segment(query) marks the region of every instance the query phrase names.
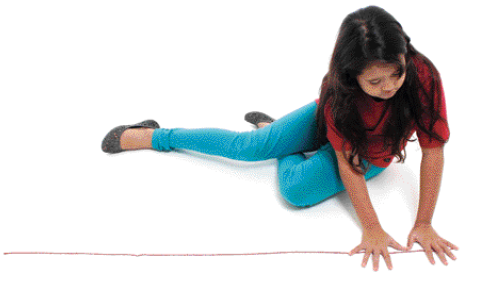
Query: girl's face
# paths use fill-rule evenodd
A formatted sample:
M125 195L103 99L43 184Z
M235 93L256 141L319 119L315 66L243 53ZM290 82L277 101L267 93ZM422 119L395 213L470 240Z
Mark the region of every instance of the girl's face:
M393 97L403 84L405 80L406 75L405 71L402 76L398 78L398 66L396 65L383 62L373 62L369 64L357 78L358 83L365 93L371 96L387 100ZM403 54L401 54L400 59L404 66L404 72L405 70L405 58Z

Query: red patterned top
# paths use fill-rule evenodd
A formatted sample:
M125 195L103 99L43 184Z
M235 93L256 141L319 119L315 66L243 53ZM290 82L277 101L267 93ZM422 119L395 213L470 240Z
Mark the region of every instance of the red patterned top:
M356 101L366 128L375 129L372 131L367 131L367 135L369 143L367 161L378 167L388 167L391 163L394 157L389 150L383 152L383 131L384 125L390 115L389 104L385 101L377 101L370 96L366 94ZM327 127L327 137L335 151L342 151L343 136L336 128L334 124L330 103L327 103L324 111ZM432 81L432 77L426 64L416 58L412 58L416 67L420 81L429 93ZM432 148L442 146L442 143L432 138L431 141L427 134L417 127L413 120L413 128L410 134L407 138L410 138L416 131L418 139L421 148ZM441 101L441 107L437 107L442 117L447 120L445 97L440 75L438 73L437 91L433 93L434 98L434 102L437 106L439 98ZM432 130L443 138L448 141L450 134L447 125L443 121L438 120ZM350 143L346 140L345 147L346 151L351 151L352 147ZM430 122L429 118L422 117L425 125L429 126ZM420 95L423 104L426 104L424 94L421 90ZM401 152L408 142L406 140L401 147ZM315 102L319 103L318 98ZM378 122L381 118L381 122Z

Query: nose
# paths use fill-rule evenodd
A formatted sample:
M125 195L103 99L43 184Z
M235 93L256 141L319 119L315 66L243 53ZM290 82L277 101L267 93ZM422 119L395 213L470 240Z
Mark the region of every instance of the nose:
M394 92L397 90L398 90L397 87L397 83L395 83L387 82L387 83L383 85L383 92L387 94Z

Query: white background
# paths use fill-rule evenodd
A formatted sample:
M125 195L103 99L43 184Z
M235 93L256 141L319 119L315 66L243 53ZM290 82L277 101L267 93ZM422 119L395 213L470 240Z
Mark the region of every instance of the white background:
M185 152L136 151L109 156L101 151L101 140L112 127L153 118L163 127L203 128L216 127L245 132L253 128L242 119L246 112L260 110L278 118L318 98L320 82L327 70L340 24L347 14L373 3L387 10L401 23L415 47L433 61L442 75L452 136L445 150L445 170L433 224L439 234L461 248L448 266L430 264L423 253L392 255L394 270L390 272L382 261L378 274L372 271L372 262L362 269L362 255L286 255L238 257L156 257L37 255L0 255L0 279L5 280L208 280L345 280L356 276L390 280L437 280L442 277L483 277L495 275L498 242L495 230L500 183L497 177L499 153L499 40L494 1L416 1L262 1L19 1L2 1L0 5L1 178L0 253L29 251L152 254L185 253L233 253L286 251L349 251L360 243L361 227L346 192L309 209L295 209L283 201L278 192L276 160L248 163ZM420 148L417 142L408 144L406 163L393 163L382 175L368 182L370 195L384 229L404 246L416 215L419 186Z

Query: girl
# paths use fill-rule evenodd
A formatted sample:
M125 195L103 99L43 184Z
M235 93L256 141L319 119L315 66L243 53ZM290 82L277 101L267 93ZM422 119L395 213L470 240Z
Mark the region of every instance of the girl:
M260 128L254 131L240 133L219 129L162 129L154 120L147 120L137 124L120 126L110 131L102 142L103 151L110 153L139 149L154 149L160 151L171 151L175 149L185 149L245 161L259 161L278 158L278 175L281 195L292 205L303 207L314 205L342 191L347 191L363 227L362 241L349 255L364 250L363 268L372 254L374 270L378 270L380 254L384 259L388 268L393 269L387 246L400 250L410 250L416 241L422 246L430 262L434 264L433 251L447 265L446 255L452 259L456 259L450 250L458 247L438 236L431 224L432 218L438 195L444 163L443 147L449 138L445 99L439 73L431 61L415 49L399 23L388 13L379 7L371 6L347 15L341 25L329 68L322 82L319 99L295 111L276 121L263 113L253 112L246 115L245 119ZM423 154L421 165L419 208L415 224L409 235L407 247L403 247L384 231L379 222L368 195L366 181L384 171L396 155L400 162L405 161L405 146L415 131ZM316 154L307 159L303 153L317 150Z

